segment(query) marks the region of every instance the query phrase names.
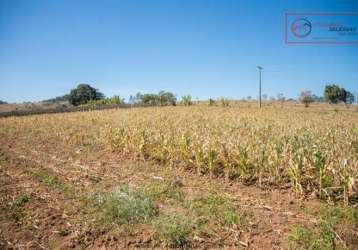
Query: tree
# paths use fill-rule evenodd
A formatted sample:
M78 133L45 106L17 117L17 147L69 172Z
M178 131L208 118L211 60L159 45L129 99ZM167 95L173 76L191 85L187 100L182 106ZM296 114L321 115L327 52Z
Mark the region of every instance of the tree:
M159 101L160 105L162 106L166 106L171 105L175 106L177 100L174 94L170 92L161 91L158 93Z
M133 104L137 104L141 103L142 94L139 92L134 96L131 95L129 98L129 103Z
M154 94L150 93L146 94L142 94L138 92L135 96L131 96L129 100L131 104L141 104L155 106L166 106L171 105L175 106L177 100L174 94L170 92L165 91L161 91L157 94Z
M3 104L7 104L7 102L0 100L0 105Z
M155 106L159 104L160 103L159 98L160 97L156 94L145 94L141 95L140 99L140 103L147 105L150 105Z
M182 102L185 106L189 106L193 104L191 95L185 95L183 96L182 97Z
M355 97L351 92L347 91L346 92L346 101L344 101L348 104L353 104L355 101Z
M333 85L326 85L324 92L324 96L326 100L330 103L336 104L340 102L346 102L347 92L344 88L342 88L335 84L331 84Z
M263 100L267 100L268 99L268 95L267 94L263 94L262 96Z
M99 100L104 99L104 95L96 89L92 87L88 84L80 84L74 89L72 89L69 95L69 102L75 106L81 105L86 103L91 100Z
M311 91L305 91L301 92L300 98L299 98L302 103L304 104L306 108L310 106L309 105L313 102L314 102L314 100L313 95Z

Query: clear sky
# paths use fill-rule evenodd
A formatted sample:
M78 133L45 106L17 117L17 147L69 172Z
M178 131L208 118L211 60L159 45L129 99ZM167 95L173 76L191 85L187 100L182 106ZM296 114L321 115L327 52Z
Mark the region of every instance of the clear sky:
M275 97L277 93L284 93L286 97L297 97L302 90L310 90L322 96L324 86L329 83L337 83L354 93L358 91L358 45L286 45L284 41L285 11L358 12L358 0L352 0L214 0L144 0L116 1L32 0L0 0L0 100L16 102L42 100L65 94L79 83L88 83L99 89L107 96L118 94L128 99L129 95L139 92L157 92L161 90L173 91L179 98L186 93L201 99L221 97L238 98L257 95L258 75L256 65L263 66L263 92Z

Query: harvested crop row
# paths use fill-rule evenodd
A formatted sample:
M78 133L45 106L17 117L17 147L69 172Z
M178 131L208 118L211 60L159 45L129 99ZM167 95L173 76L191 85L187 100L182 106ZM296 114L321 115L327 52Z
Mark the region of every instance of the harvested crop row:
M252 109L205 107L168 107L166 108L140 108L121 110L100 111L4 119L0 121L2 135L6 137L13 136L22 141L34 144L34 140L47 146L53 145L53 150L69 146L74 151L99 151L108 148L126 157L137 157L154 160L166 166L180 166L214 176L220 175L250 184L281 187L289 185L298 193L303 195L314 192L321 198L335 200L342 200L346 203L353 201L357 196L358 162L358 115L354 112L304 112L299 110L271 109L258 110Z

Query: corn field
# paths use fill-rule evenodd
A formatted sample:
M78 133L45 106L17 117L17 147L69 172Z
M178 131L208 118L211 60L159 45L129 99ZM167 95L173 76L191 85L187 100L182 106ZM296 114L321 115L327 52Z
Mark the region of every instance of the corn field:
M48 147L68 147L72 150L108 150L125 157L157 162L162 167L179 167L195 172L221 178L261 187L292 188L297 194L302 196L313 194L322 199L348 203L357 199L358 167L358 112L348 112L310 111L279 108L256 109L231 107L213 107L196 106L186 107L136 108L132 109L112 110L10 118L0 119L1 137L10 137L33 146L37 144Z

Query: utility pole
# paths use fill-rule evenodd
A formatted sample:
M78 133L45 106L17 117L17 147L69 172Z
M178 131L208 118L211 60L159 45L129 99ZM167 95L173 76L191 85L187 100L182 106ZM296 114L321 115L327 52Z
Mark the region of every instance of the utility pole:
M257 66L257 67L259 70L259 101L258 106L260 109L262 105L261 104L261 72L263 68L261 66Z

